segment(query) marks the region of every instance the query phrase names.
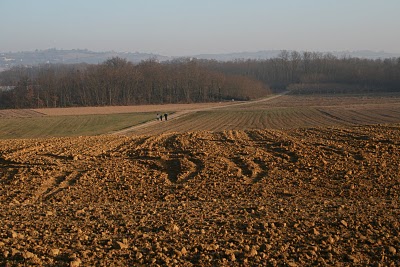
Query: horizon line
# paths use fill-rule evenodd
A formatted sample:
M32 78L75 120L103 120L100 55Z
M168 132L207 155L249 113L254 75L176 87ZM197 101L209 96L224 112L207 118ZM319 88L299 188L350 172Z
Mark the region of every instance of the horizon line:
M227 52L216 52L206 53L208 52L200 53L196 53L188 55L170 55L170 56L158 53L159 52L152 52L130 51L104 50L91 50L87 48L74 48L68 49L53 47L49 48L28 50L10 51L0 51L0 54L13 53L41 52L54 50L57 51L83 51L97 53L120 53L141 54L145 54L158 56L169 57L187 57L203 55L224 55L246 53L273 52L280 52L284 51L295 52L300 52L323 53L349 53L364 52L379 53L400 55L400 52L396 52L381 50L360 49L358 50L323 50L325 51L317 50L307 50L285 49L276 49L254 50L247 50Z

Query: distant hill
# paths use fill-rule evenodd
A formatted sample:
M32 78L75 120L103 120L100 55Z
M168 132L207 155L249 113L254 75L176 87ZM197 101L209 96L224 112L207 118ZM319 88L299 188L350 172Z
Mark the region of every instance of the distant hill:
M333 52L331 53L338 57L342 57L347 56L360 58L375 59L395 58L400 57L400 53L391 53L382 51L376 52L377 51L363 50L360 50L356 51L339 51Z
M175 59L180 57L170 57L157 54L134 52L117 52L113 51L101 52L96 52L85 49L60 50L53 48L54 49L15 52L0 52L0 71L18 65L30 66L49 63L54 64L75 64L80 63L97 64L105 61L110 58L115 57L124 58L134 63L138 63L144 60L153 59L159 61L163 61ZM213 54L201 54L189 56L195 58L222 61L240 60L242 59L263 60L276 57L280 54L282 50L264 50L266 51L229 53ZM371 59L400 57L400 53L390 53L382 51L378 52L366 50L358 51L335 51L330 53L340 58L345 56Z
M220 61L227 61L244 59L263 60L278 57L282 50L264 50L266 51L248 52L243 52L220 54L204 54L194 55L193 58L204 59L212 59ZM324 53L330 53L339 58L346 57L353 57L371 59L377 59L381 58L382 59L387 58L400 57L400 53L390 53L382 51L378 52L367 50L361 50L359 51L345 51L321 52Z
M166 60L169 58L167 57L155 54L134 52L117 52L113 51L103 52L95 52L87 50L83 50L77 49L69 50L47 49L48 50L25 51L8 53L4 52L0 53L0 68L8 68L17 65L23 65L28 66L48 63L55 64L74 64L81 63L96 64L101 63L112 57L119 57L124 58L131 62L138 63L144 60L153 59L160 61Z
M278 56L281 51L282 50L264 50L266 51L250 52L238 52L234 53L216 54L205 54L193 55L192 57L200 59L216 60L221 61L228 61L242 59L251 59L258 60L274 58Z

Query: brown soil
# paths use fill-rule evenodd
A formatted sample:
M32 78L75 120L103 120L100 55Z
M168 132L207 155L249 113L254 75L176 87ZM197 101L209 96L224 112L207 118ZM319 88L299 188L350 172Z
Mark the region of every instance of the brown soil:
M8 109L6 110L0 110L0 118L16 118L29 117L33 117L44 116L45 114L39 112L34 110L26 109Z
M327 265L332 266L395 266L400 264L400 190L400 124L389 125L322 127L275 130L200 131L141 136L108 136L0 141L0 266L281 266Z
M187 111L201 109L206 109L216 107L228 106L233 104L237 104L237 102L220 102L218 103L209 103L187 104L175 104L153 105L120 106L87 107L56 108L25 109L12 109L0 110L0 118L28 117L43 116L57 116L80 115L90 115L113 114L125 113L148 112L166 112Z
M47 115L51 116L70 115L80 115L103 114L128 113L141 112L165 112L200 109L212 107L226 106L228 105L235 104L235 102L221 102L217 103L207 103L185 104L175 104L153 105L122 106L95 107L87 107L65 108L56 108L34 109L38 112Z

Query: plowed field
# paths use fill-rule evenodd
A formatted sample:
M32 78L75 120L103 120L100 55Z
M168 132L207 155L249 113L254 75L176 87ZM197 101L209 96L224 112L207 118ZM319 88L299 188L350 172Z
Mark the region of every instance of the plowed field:
M311 266L400 266L400 144L399 97L365 98L355 102L352 97L332 98L305 97L283 96L272 100L235 105L223 109L178 111L166 122L155 121L111 135L52 138L0 140L0 266Z

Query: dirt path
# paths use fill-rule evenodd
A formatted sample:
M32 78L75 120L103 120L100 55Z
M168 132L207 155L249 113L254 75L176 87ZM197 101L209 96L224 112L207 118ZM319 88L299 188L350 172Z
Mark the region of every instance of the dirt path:
M174 113L169 116L169 120L176 120L190 114L202 111L206 111L225 108L228 107L250 105L257 103L269 101L287 94L288 93L287 91L282 93L264 98L256 100L243 102L239 102L234 104L230 103L228 103L224 105L208 107L204 107L196 109L192 109L182 110ZM155 125L155 124L160 123L156 120L153 120L148 122L130 127L122 130L110 133L110 134L117 135L123 135L134 132L136 130L144 128Z

